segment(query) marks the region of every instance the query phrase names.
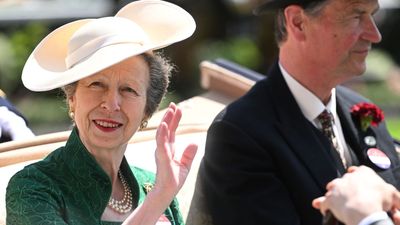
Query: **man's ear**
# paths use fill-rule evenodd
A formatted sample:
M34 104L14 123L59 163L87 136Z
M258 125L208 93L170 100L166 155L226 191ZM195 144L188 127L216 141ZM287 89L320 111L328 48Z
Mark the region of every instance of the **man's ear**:
M306 20L306 16L302 7L295 5L291 5L287 7L286 7L284 11L285 18L286 22L286 27L289 37L289 38L293 38L297 40L301 41L305 39L305 32L304 27Z

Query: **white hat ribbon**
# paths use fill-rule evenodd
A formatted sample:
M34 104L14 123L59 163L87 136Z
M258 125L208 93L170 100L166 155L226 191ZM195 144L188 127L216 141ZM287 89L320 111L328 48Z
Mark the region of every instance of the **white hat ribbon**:
M68 45L68 54L65 60L66 65L68 69L72 68L75 65L83 61L100 49L111 45L127 43L135 44L142 46L150 41L142 29L132 21L124 18L111 17L107 17L94 20L83 26L73 35ZM95 30L101 23L102 29L95 32L86 32L89 30ZM94 34L89 37L87 33Z
M158 0L136 0L126 5L117 12L115 16L92 19L83 19L74 21L61 26L50 33L39 43L29 57L23 69L21 78L24 85L29 89L35 91L46 91L66 85L97 73L129 58L143 53L160 49L185 39L192 35L196 27L193 17L183 9L176 5L166 1Z

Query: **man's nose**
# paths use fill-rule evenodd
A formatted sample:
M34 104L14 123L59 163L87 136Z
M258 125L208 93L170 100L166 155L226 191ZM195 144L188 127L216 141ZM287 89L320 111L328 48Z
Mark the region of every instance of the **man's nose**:
M362 38L369 41L372 43L379 43L382 39L381 33L376 25L375 21L373 17L374 16L370 16L369 20L365 22L364 32Z

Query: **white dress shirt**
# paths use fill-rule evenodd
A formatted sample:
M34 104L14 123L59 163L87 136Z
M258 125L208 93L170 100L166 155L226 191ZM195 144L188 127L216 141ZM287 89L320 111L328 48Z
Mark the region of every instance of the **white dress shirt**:
M301 110L303 114L316 128L321 129L322 125L317 118L325 109L332 114L334 118L334 122L333 129L335 135L338 140L338 148L339 154L345 166L346 165L345 154L349 154L349 148L346 143L341 125L339 118L337 114L336 105L336 89L332 89L331 93L331 97L327 105L326 105L315 95L305 87L296 80L279 64L280 69L287 84L289 88Z
M380 211L382 212L376 212L368 216L362 220L359 224L360 225L369 225L378 221L384 220L389 218L388 214L386 212Z

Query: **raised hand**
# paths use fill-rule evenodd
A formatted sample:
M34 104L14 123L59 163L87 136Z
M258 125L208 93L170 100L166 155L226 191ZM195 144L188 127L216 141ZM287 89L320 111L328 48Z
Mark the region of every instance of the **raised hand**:
M179 191L183 185L189 173L190 168L197 151L197 144L189 144L184 150L182 155L175 154L175 133L182 115L181 110L173 103L171 103L166 112L158 128L156 136L157 147L155 154L157 168L156 173L156 181L154 187L147 195L144 202L135 209L128 218L124 221L123 225L152 225L156 223L158 219L169 205L175 196Z
M184 149L183 154L175 154L175 133L182 115L182 111L173 103L171 103L168 108L158 128L156 137L157 147L155 155L157 167L155 188L160 189L166 194L176 195L183 185L188 175L193 160L197 151L197 144L190 144Z

